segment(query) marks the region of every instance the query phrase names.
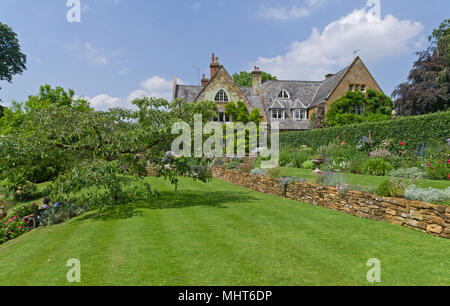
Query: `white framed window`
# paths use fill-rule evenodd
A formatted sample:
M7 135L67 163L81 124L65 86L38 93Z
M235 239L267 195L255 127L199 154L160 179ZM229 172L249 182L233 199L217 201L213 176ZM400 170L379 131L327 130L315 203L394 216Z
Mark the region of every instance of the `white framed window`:
M290 97L289 93L284 89L279 93L278 98L283 99L289 99Z
M283 109L273 109L271 110L272 114L272 119L285 119L285 110Z
M307 110L305 109L294 109L293 112L293 118L296 120L306 120L307 118Z
M354 91L354 87L355 89L354 84L350 84L349 87L349 91Z
M215 99L215 101L218 102L229 102L228 96L227 96L226 92L222 89L216 94Z
M361 86L361 90L362 92L366 92L366 85L362 84Z

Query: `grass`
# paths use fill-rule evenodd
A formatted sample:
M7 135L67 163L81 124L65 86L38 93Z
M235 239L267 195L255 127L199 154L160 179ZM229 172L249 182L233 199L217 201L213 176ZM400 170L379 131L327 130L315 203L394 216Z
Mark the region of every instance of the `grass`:
M450 241L383 222L379 223L346 215L326 209L251 191L216 180L206 184L182 178L179 191L175 192L168 182L154 178L148 178L161 193L161 198L155 201L135 203L136 210L124 215L111 213L101 216L96 213L87 214L61 225L36 230L0 246L0 285L66 285L67 262L71 257L81 260L81 285L369 285L365 277L369 269L366 265L369 259L377 258L381 261L382 285L450 285L450 269L448 263L450 252Z
M391 177L382 177L376 176L362 175L350 174L346 173L349 179L349 184L354 185L369 186L373 186L376 188L384 181ZM428 188L430 187L438 189L445 189L450 187L450 181L438 181L430 180L418 179L413 181L418 187L423 188ZM312 174L312 170L305 169L291 168L282 168L282 176L295 176L303 178L309 180L313 179L314 175Z

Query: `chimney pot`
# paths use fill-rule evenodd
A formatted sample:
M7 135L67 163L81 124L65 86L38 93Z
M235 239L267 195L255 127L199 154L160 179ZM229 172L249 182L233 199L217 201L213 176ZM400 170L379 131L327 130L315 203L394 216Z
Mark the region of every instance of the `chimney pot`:
M252 73L252 83L253 95L260 95L261 93L262 75L262 74L258 67L255 66L255 70Z
M202 88L203 87L204 87L208 84L209 80L209 79L206 78L204 73L201 81Z
M216 57L214 53L212 55L212 61L210 65L210 78L212 79L219 69L220 67L219 60L217 56Z

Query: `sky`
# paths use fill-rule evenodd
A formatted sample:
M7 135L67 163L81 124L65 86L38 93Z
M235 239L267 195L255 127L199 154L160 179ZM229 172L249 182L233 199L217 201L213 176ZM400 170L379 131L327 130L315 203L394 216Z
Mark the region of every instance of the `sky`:
M352 62L356 50L386 94L390 95L396 86L405 81L416 57L414 53L428 48L428 35L445 19L450 18L450 0L293 0L277 1L255 0L15 0L0 0L0 22L9 25L17 34L23 51L27 56L27 70L21 75L14 76L12 83L0 82L0 97L2 105L10 105L12 101L24 102L29 95L38 93L40 86L44 84L74 89L77 95L86 97L95 109L102 110L117 106L130 107L133 97L152 96L171 99L173 79L176 75L179 84L198 85L198 73L209 75L209 65L213 51L230 74L244 70L251 71L255 65L281 79L296 80L322 80L326 74L337 72Z

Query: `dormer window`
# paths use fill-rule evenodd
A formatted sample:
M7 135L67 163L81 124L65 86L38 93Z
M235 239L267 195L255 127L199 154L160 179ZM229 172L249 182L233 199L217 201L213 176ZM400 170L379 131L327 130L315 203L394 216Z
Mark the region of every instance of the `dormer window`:
M228 96L227 96L226 92L222 89L216 94L215 99L215 101L218 102L229 102Z
M294 109L293 112L293 118L296 120L306 120L307 118L307 110L305 109Z
M271 111L272 115L272 119L285 119L285 110L283 109L272 109Z
M279 93L278 98L283 99L289 99L290 97L289 93L284 89Z

